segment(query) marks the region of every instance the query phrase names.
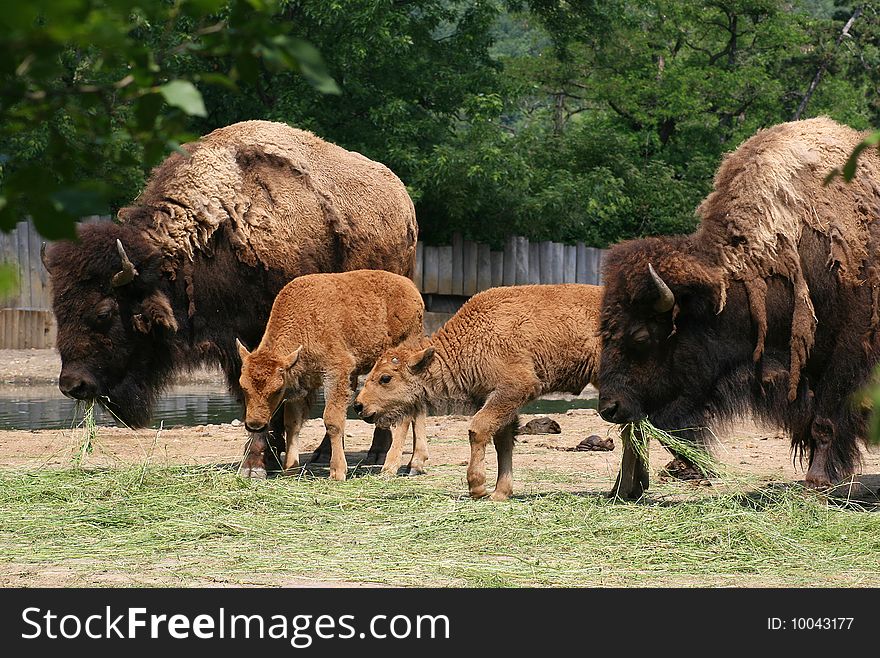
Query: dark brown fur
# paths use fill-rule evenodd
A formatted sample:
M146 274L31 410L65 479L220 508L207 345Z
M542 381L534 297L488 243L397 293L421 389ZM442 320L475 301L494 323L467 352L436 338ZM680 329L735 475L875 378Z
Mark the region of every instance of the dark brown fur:
M751 414L790 433L795 454L809 456L808 483L822 487L852 474L859 460L859 441L865 438L865 415L856 399L880 355L876 334L875 293L871 287L880 247L880 197L874 156L852 188L824 189L821 179L858 142L859 135L824 119L772 128L752 139L725 160L713 193L701 207L702 225L692 236L644 239L616 245L606 261L602 324L603 349L599 377L600 411L606 420L623 424L646 416L663 429L702 428L727 419ZM750 158L774 159L780 151L785 156L788 179L746 184L743 176L759 170L767 180L780 172L754 166ZM674 294L674 309L659 313L654 307L660 294L648 271L650 263ZM847 260L842 246L856 242L861 230L866 235L860 256L851 250ZM822 202L823 194L834 201L835 217ZM702 431L690 431L694 440L706 440ZM841 147L836 140L842 133L849 141ZM808 153L798 169L797 153Z

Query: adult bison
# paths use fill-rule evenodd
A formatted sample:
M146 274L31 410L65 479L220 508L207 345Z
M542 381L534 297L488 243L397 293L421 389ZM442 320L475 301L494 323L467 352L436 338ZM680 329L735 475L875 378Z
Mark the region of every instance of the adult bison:
M875 152L863 153L855 180L848 184L839 178L825 185L826 174L843 163L864 136L829 119L821 118L783 124L761 131L724 159L710 194L699 207L700 226L693 235L637 240L614 246L607 261L601 327L603 347L599 377L599 413L610 422L625 423L645 417L664 429L698 428L748 413L790 432L794 454L809 461L806 483L825 487L853 473L859 459L859 441L865 439L865 411L854 399L878 360L880 315L880 156ZM627 459L627 468L640 473L621 473L620 481L628 483L621 495L638 496L647 482L645 465ZM700 440L703 434L692 430L691 437Z
M57 346L63 362L58 386L67 397L99 400L123 423L141 427L149 421L154 402L174 372L203 364L221 364L232 392L240 399L240 362L235 337L252 346L258 345L276 294L288 281L303 274L364 269L382 269L409 276L414 265L417 230L413 205L402 182L385 166L281 123L249 121L218 129L158 165L135 204L118 212L119 223L81 225L78 242L59 242L47 250L44 260L52 280L54 312L58 323Z

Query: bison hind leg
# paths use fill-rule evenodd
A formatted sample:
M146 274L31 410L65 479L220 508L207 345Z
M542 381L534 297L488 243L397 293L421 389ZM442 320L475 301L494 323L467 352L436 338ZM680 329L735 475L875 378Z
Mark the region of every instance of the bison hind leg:
M374 430L372 443L368 451L365 463L368 465L379 465L384 464L387 455L392 445L393 438L392 429L376 427Z
M515 416L508 424L496 432L493 439L497 455L498 471L495 489L491 496L492 501L505 501L513 494L512 471L512 457L516 431L518 427L518 420Z

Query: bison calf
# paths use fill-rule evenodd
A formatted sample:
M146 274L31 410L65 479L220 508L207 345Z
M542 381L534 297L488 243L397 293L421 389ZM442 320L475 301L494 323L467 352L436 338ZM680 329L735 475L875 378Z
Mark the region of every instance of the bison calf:
M541 395L557 391L580 393L596 376L601 345L597 333L602 288L595 286L570 284L494 288L473 296L431 339L423 339L419 345L403 345L387 350L373 367L354 406L364 420L386 426L429 408L448 407L474 414L469 431L471 455L468 467L468 481L471 497L485 497L485 448L490 439L495 441L499 470L492 500L505 500L512 494L512 452L519 408Z
M299 467L298 435L318 388L323 384L326 402L323 418L326 430L325 440L331 444L330 478L345 480L347 468L343 445L346 411L359 374L367 372L384 350L407 340L416 340L421 337L424 306L419 292L408 278L384 271L357 270L343 273L305 275L287 284L275 299L263 338L257 349L250 353L239 341L238 347L242 360L240 383L246 402L245 426L251 434L248 451L242 466L242 474L259 477L265 476L265 435L273 415L283 407L287 441L285 469ZM410 472L421 472L427 457L423 418L403 418L393 432L391 445L382 473L395 473L399 465L403 439L412 423L414 443Z

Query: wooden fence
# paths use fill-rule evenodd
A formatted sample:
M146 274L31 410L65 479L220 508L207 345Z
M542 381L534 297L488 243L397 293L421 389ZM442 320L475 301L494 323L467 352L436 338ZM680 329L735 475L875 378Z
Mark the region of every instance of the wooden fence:
M573 245L551 242L530 243L527 238L512 236L506 240L503 250L492 250L489 245L468 241L455 236L449 246L428 246L418 243L416 269L413 279L422 294L467 297L494 286L546 283L579 283L600 284L603 250L586 246L582 243ZM0 262L10 263L17 269L20 286L17 292L0 299L0 349L53 347L55 343L55 322L52 314L48 275L40 261L40 247L43 240L30 223L21 222L10 234L0 233ZM90 218L86 221L106 221L106 218Z
M0 348L43 348L55 346L55 322L52 313L48 274L40 261L40 247L43 240L29 222L21 222L8 234L0 233L0 262L11 264L17 271L18 286L17 291L0 299Z
M511 236L506 240L503 250L493 251L489 245L466 241L455 235L450 246L428 246L418 243L414 280L421 293L460 296L470 296L489 287L530 284L575 283L600 284L604 250L585 246L582 242L572 246L554 242L530 243L526 237Z

